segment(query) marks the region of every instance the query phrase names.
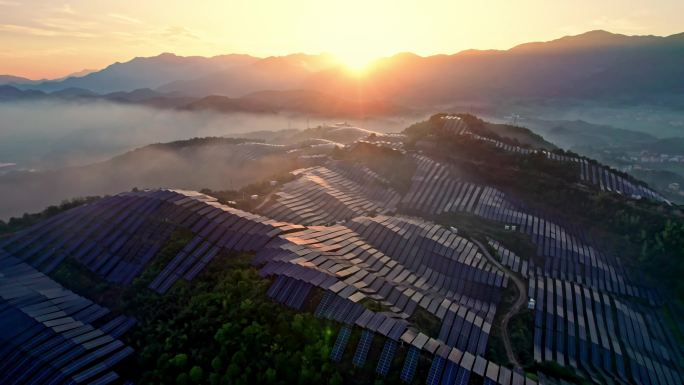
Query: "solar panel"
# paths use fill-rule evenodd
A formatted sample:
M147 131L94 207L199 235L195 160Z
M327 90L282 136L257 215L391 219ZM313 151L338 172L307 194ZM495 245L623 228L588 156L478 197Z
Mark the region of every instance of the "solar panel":
M381 376L385 377L388 373L398 345L396 341L389 339L384 344L378 364L376 368L376 373Z
M370 349L374 336L372 332L366 329L364 329L361 335L361 337L352 361L353 365L358 367L362 367L365 363L369 349Z
M426 382L427 385L439 385L439 381L441 377L446 361L442 356L436 355L433 359L428 374Z
M408 351L402 370L400 374L400 379L407 383L411 383L415 374L416 368L418 363L418 359L420 355L420 349L414 346L411 346Z
M344 351L347 345L352 332L351 328L347 326L344 326L341 328L335 343L331 351L330 357L332 361L337 362L341 361Z

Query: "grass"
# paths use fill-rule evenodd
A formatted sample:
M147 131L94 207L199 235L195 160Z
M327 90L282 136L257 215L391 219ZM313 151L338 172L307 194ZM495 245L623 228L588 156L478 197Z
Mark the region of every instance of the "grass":
M436 222L442 225L456 227L463 236L480 240L483 244L487 244L487 238L492 238L501 243L507 248L519 256L522 260L533 260L536 265L543 266L543 260L537 256L536 247L531 240L528 235L517 231L505 230L503 223L485 219L469 213L446 213L435 218Z
M426 310L420 307L416 307L416 309L412 315L407 320L419 329L418 330L431 337L437 337L439 334L441 326L441 320L437 317Z
M534 349L533 344L533 335L534 321L533 314L530 310L525 309L512 317L509 322L508 328L513 350L517 360L523 366L531 365L534 359L533 354Z
M512 364L508 359L506 353L500 326L502 317L510 310L518 295L516 285L510 284L502 291L502 295L497 307L497 311L493 321L490 335L487 346L486 358L495 363L505 366L511 366Z
M146 287L194 236L188 229L177 229L170 237L166 244L157 254L153 260L130 286L123 286L111 283L96 275L86 267L71 258L64 259L50 275L53 279L65 287L96 302L105 306L114 311L124 312L129 310L125 302L129 299L134 298L141 292L149 292L153 297L157 295Z
M367 309L376 312L383 312L390 311L390 310L389 306L385 305L378 301L368 297L364 297L359 303Z

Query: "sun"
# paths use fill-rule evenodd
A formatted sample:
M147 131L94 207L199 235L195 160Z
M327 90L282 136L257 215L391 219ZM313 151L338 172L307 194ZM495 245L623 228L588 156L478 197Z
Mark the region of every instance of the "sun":
M340 53L335 54L338 60L351 74L358 75L362 75L366 73L372 66L373 61L378 58L376 56L371 54L359 51L352 51L348 52Z

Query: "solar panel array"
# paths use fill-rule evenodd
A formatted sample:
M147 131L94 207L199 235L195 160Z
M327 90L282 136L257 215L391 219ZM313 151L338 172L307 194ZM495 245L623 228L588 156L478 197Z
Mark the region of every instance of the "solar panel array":
M266 156L280 154L287 152L287 147L282 145L269 144L265 143L260 143L241 143L234 146L230 152L231 160L236 163L230 163L235 165L259 159Z
M391 189L387 188L387 181L365 167L351 167L335 162L330 162L323 166L299 170L293 173L298 177L293 181L286 183L266 204L262 210L266 216L280 220L307 225L328 224L362 215L374 212L381 213L392 211L399 200L399 195Z
M550 151L523 147L473 133L462 119L457 116L450 115L443 117L444 124L442 129L454 135L466 135L473 139L490 144L504 151L526 155L533 154L542 154L551 160L562 162L571 163L577 166L581 180L596 186L602 191L615 192L637 199L644 198L669 204L671 203L660 194L651 188L637 183L617 173L612 168L589 161L585 158L554 153Z
M408 194L402 199L401 207L413 213L432 215L448 212L467 212L511 226L515 224L515 230L529 235L533 243L537 245L537 254L545 259L543 266L526 263L496 240L490 240L490 244L500 254L502 263L514 271L530 277L530 297L536 299L534 349L535 361L553 361L581 369L596 381L604 383L620 382L662 384L681 383L683 370L682 347L675 343L671 332L653 312L663 303L656 291L643 285L633 272L629 272L615 256L602 252L583 231L559 220L551 220L541 213L530 213L522 205L513 203L504 193L489 187L461 181L453 177L448 167L425 157L417 157L418 169Z
M565 280L540 277L532 277L530 281L528 295L536 300L534 344L534 357L536 361L554 361L560 364L582 369L595 381L605 383L614 382L626 382L644 384L682 384L682 356L684 352L660 317L656 316L652 308L641 306L636 302Z
M339 334L331 355L332 360L340 360L348 342L348 328L359 327L363 331L352 360L353 365L363 366L372 338L378 337L387 339L375 370L381 375L386 375L400 342L409 348L399 377L410 382L415 374L417 359L422 353L432 357L440 351L447 354L441 359L453 366L452 371L466 381L473 364L462 356L487 362L483 357L501 289L508 282L503 273L487 262L475 245L448 229L417 218L384 216L354 218L343 225L327 226L311 226L303 230L279 235L257 254L253 263L261 266L260 275L276 277L269 293L274 299L279 296L277 287L285 288L284 280L294 280L317 287L324 293L314 312L316 316L338 321L346 325ZM440 322L439 335L429 336L411 324L411 315L419 308L433 314ZM366 301L376 302L382 310L373 312ZM440 373L432 373L433 378L449 380ZM287 295L281 295L281 302L289 300Z
M118 338L134 324L135 320L126 316L108 317L108 310L66 289L29 265L0 251L0 378L4 384L93 383L107 384L120 378L113 370L114 366L133 352L132 348L125 346Z
M659 193L648 187L637 183L617 173L613 169L606 166L595 163L591 163L585 159L580 160L581 179L586 182L598 186L601 191L615 192L638 199L643 197L649 199L670 204L670 202Z
M40 223L3 241L0 245L5 251L45 272L49 272L68 256L73 258L93 272L111 282L127 284L140 274L151 260L167 242L175 230L181 228L190 229L195 236L163 269L149 287L163 294L180 278L191 280L223 249L238 251L256 251L282 231L290 231L301 226L276 221L226 206L203 194L178 190L157 190L126 193L103 199L93 204L81 206Z
M299 178L282 186L263 207L264 217L221 205L215 199L199 193L176 190L160 190L125 193L65 212L0 242L0 268L9 261L48 279L30 266L47 273L69 256L108 281L127 284L140 274L179 228L192 233L192 239L166 264L148 287L163 294L180 278L191 280L214 258L226 250L257 252L253 260L261 276L274 278L266 295L293 309L314 308L314 314L343 324L331 353L331 360L342 360L354 328L361 328L361 338L352 351L354 366L365 366L373 340L385 340L375 371L385 376L396 353L404 354L400 378L406 382L413 381L419 356L433 357L426 383L467 384L473 374L484 378L486 383L509 385L534 383L519 373L497 365L483 358L502 291L508 284L508 277L482 255L477 246L451 229L420 218L394 215L395 210L429 217L445 213L465 212L510 225L531 238L544 262L541 267L522 259L493 239L488 242L500 255L502 264L530 279L529 297L536 298L534 356L536 360L551 360L580 368L594 378L641 383L677 383L681 369L681 347L675 347L669 331L641 300L655 304L661 301L654 291L637 282L616 257L600 251L588 236L578 229L538 212L531 212L496 189L457 179L449 166L424 156L414 156L417 166L409 191L401 198L383 177L363 166L334 161L296 172ZM131 350L117 345L116 353L102 356L103 363L78 380L113 381L118 376L109 369ZM133 323L125 317L117 317L98 329L114 338ZM428 332L412 322L418 311L430 314L439 324L439 331ZM324 293L318 303L311 303L314 291ZM463 124L454 120L452 130L463 130ZM0 269L0 293L5 287ZM11 279L29 279L19 273Z
M560 226L560 220L554 220L543 213L534 213L510 199L502 192L494 188L460 180L451 173L449 167L424 156L415 156L418 165L411 187L400 203L400 208L411 213L430 216L455 212L466 212L504 224L515 225L517 231L527 234L537 247L537 254L544 257L544 266L537 266L544 274L553 278L568 279L595 288L613 293L643 298L655 303L659 300L656 292L631 278L627 270L615 256L600 251L584 231L570 225Z
M265 275L282 274L294 265L293 273L321 288L331 290L343 297L358 302L367 297L379 301L400 317L407 318L420 306L441 319L451 311L457 313L461 307L473 314L469 318L481 327L493 318L501 288L507 283L504 275L487 262L472 243L443 227L416 219L378 216L356 218L344 226L310 227L305 230L281 235L258 253L255 259L256 264L266 263L263 269ZM388 247L398 247L391 255ZM314 270L304 277L304 269Z

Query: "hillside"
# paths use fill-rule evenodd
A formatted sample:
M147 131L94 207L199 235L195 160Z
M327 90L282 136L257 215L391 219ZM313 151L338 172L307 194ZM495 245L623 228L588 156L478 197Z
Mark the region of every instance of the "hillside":
M205 188L220 190L236 189L297 168L299 164L297 157L312 151L319 154L328 154L336 145L340 147L366 137L375 132L344 124L329 125L303 130L289 130L264 133L264 135L245 135L245 139L222 138L218 137L200 138L148 145L113 157L109 159L77 167L50 168L42 171L10 171L0 174L0 192L5 199L0 207L0 219L21 215L41 207L57 204L63 200L82 196L107 195L136 188L152 188L162 186L173 186L178 188L198 190Z
M0 374L6 378L96 380L100 382L177 383L260 383L343 384L453 382L505 385L559 383L679 383L682 378L682 305L684 264L682 212L635 179L575 154L521 143L527 141L547 142L520 127L491 124L472 115L441 113L410 126L403 134L375 134L331 151L314 152L316 162L298 166L282 177L254 176L259 182L237 190L200 192L169 188L138 189L110 196L72 201L0 227L0 281L0 296L10 299L1 310L13 333L6 345L8 364L0 364ZM220 160L242 147L285 150L279 146L223 138L198 138L186 141L152 145L111 160L155 166L146 158L150 153L167 164L164 153L230 169L275 171L274 164L264 166L258 158L245 159L240 165ZM65 349L82 358L71 364L59 357L24 354L26 343L40 350ZM301 131L300 135L309 137L368 131L342 125ZM204 170L196 165L178 172L191 179ZM212 148L211 156L198 156L198 150Z
M36 208L56 204L66 199L82 196L106 195L129 190L135 187L142 188L162 186L175 186L179 188L199 190L203 188L222 189L237 188L289 170L294 167L291 161L283 157L285 148L258 143L245 143L241 140L215 138L210 140L195 141L191 140L146 146L114 157L109 160L80 167L70 167L36 172L18 171L0 175L0 193L5 197L0 212L0 218L19 216Z

